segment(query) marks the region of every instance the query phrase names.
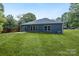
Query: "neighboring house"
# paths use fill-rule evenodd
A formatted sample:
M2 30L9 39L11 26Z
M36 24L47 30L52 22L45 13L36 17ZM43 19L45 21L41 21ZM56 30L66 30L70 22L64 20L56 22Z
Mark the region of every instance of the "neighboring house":
M20 30L23 32L42 32L55 33L63 33L63 22L58 22L54 20L46 19L48 18L44 18L42 19L36 20L22 24Z

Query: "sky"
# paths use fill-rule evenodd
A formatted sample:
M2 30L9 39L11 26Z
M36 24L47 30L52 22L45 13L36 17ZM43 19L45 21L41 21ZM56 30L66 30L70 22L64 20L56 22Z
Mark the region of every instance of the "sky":
M57 17L61 17L62 14L69 11L69 8L70 4L66 3L6 3L2 4L4 5L5 12L4 13L5 15L12 14L18 21L17 16L30 12L34 14L35 14L37 19L46 18L52 19L56 19Z

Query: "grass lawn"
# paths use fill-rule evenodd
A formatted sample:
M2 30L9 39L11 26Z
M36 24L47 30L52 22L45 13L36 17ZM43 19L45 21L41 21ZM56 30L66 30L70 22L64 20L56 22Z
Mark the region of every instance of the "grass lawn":
M22 32L10 33L6 33L0 34L0 55L2 56L6 56L4 55L9 56L18 56L16 55L21 56L50 56L65 55L70 55L68 56L73 55L79 55L79 30L64 30L64 34L54 34L40 33L36 33Z

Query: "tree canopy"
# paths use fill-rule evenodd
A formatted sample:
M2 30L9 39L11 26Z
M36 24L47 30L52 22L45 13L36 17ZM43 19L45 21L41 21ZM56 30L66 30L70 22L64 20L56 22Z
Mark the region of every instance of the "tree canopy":
M71 19L72 19L71 23L73 27L79 27L79 3L71 3L70 7L69 11L70 9L71 15Z
M0 24L5 22L5 18L3 12L4 14L4 8L3 4L0 3Z
M61 19L62 17L62 20L67 28L72 28L72 27L76 28L79 27L79 3L71 3L69 9L69 11L64 13L64 15L63 13Z
M20 18L19 22L24 23L31 21L36 20L36 16L32 13L27 13L22 15L18 18Z
M6 21L6 20L4 16L4 7L2 3L0 3L0 34L3 30L3 25Z
M4 30L8 32L9 32L13 31L16 27L17 26L17 22L12 15L7 15L6 19L7 21L4 25Z
M4 12L4 7L2 3L0 3L0 11Z

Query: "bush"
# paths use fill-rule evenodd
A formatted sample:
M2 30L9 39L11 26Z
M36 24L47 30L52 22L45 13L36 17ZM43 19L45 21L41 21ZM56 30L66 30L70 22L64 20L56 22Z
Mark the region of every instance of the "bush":
M0 34L3 30L3 28L1 24L0 27Z

